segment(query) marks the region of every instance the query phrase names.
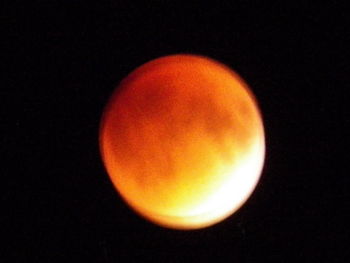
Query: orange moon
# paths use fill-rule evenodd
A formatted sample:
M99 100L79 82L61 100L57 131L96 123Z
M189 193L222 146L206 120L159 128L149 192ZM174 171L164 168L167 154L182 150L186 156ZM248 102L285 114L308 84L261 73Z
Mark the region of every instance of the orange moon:
M239 209L252 193L260 177L265 155L265 139L262 118L255 99L247 84L230 68L212 59L198 55L178 54L155 59L137 68L124 79L111 97L104 111L101 121L99 138L101 155L108 174L119 194L133 210L146 219L160 226L176 229L196 229L210 226L223 220Z

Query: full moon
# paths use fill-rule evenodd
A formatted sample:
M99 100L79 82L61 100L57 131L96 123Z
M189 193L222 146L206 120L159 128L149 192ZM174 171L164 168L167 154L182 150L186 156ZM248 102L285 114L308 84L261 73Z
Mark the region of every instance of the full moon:
M248 86L238 74L223 64L207 57L187 54L180 54L157 58L138 67L123 80L114 92L105 108L101 121L99 139L102 160L109 176L119 194L134 211L149 221L164 227L176 229L195 229L207 227L224 220L240 208L247 200L256 186L261 174L265 155L265 139L262 118L255 98Z

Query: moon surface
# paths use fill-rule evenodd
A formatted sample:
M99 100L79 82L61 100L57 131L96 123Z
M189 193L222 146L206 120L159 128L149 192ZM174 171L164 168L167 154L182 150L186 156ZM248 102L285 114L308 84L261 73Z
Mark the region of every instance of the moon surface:
M155 59L137 68L126 77L112 95L105 109L101 120L99 140L102 158L108 174L119 194L133 210L146 219L160 226L176 229L196 229L210 226L223 220L235 212L251 195L260 177L265 155L265 139L262 118L255 99L247 84L230 68L212 59L198 55L178 54Z

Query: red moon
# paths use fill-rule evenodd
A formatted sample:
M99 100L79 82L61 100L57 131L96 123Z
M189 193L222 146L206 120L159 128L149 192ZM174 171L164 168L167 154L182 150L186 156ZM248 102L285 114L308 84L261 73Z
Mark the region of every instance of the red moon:
M265 139L262 118L255 99L247 84L230 68L212 59L196 55L179 54L162 57L151 61L137 68L124 79L111 97L102 116L99 136L101 155L108 174L116 189L129 206L141 216L158 225L175 229L196 229L210 226L223 220L239 209L252 193L260 177L265 155Z

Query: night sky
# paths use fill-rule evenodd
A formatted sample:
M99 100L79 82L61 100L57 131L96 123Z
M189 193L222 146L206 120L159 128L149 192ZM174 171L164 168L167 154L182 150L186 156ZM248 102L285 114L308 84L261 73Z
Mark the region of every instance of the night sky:
M18 1L13 1L1 11L2 36L1 60L5 77L0 88L1 107L0 116L1 143L0 224L0 262L185 262L260 262L344 262L349 253L345 240L349 235L345 217L349 206L349 177L340 164L340 150L345 147L343 125L346 117L340 104L346 98L343 87L349 83L349 69L345 60L349 31L346 27L347 10L336 1L311 5L304 1L292 4L240 1L221 1L217 4L205 5L203 0L195 4L180 4L176 1L147 1L141 6L128 1L62 1L29 1L25 5ZM260 182L249 200L237 213L213 227L194 231L176 231L156 226L135 215L119 197L105 171L99 154L98 135L100 117L110 95L124 77L138 66L154 58L175 53L192 53L208 56L226 64L239 73L250 86L257 98L265 124L267 154Z

